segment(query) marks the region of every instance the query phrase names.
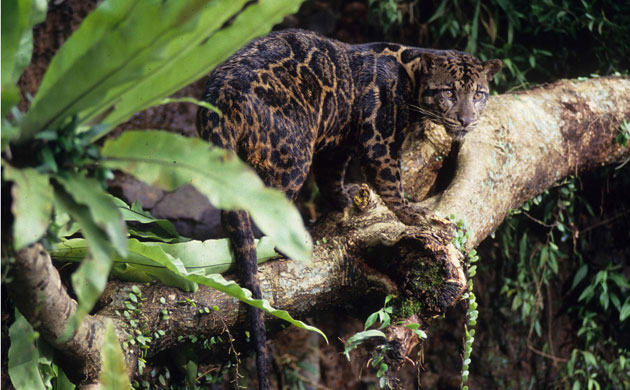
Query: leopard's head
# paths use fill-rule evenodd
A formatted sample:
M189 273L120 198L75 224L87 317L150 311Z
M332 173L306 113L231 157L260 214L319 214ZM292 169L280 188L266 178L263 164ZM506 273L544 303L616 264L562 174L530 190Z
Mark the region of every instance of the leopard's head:
M467 132L473 129L477 124L485 107L489 94L489 82L502 65L501 60L495 59L484 62L466 53L453 51L437 51L422 53L418 77L419 81L418 87L418 110L431 120L444 126L448 132L457 140L461 140Z

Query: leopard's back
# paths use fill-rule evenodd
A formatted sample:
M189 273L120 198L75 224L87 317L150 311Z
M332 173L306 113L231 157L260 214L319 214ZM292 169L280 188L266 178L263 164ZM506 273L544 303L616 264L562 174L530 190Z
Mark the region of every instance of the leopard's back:
M255 169L267 184L285 191L289 197L293 197L305 179L315 150L322 141L329 142L334 138L341 144L345 134L339 129L349 129L350 113L352 109L354 87L347 52L348 45L300 30L283 30L251 42L212 72L202 99L218 107L223 116L203 108L198 111L197 125L200 136L216 145L236 151L242 159Z
M395 211L407 204L402 197L398 159L403 140L410 131L414 131L421 120L428 119L443 125L456 138L460 138L477 124L488 97L488 82L501 66L500 60L482 61L464 52L424 49L389 43L349 45L303 30L283 30L252 41L211 73L203 99L217 107L223 116L202 107L198 112L197 125L200 135L218 146L235 150L241 158L254 168L267 185L280 189L291 199L295 197L313 164L320 191L329 192L326 188L332 185L334 197L343 197L342 183L346 165L351 155L357 154L369 180L386 202ZM347 202L329 199L340 207Z

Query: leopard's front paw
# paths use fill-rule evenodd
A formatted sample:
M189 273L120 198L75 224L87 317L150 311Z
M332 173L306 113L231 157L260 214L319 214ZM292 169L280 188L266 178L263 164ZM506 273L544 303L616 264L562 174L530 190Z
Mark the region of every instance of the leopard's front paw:
M448 237L452 238L455 231L455 225L448 219L438 217L433 214L431 210L413 203L409 203L402 207L395 212L400 221L406 225L411 226L423 226L438 230L444 233Z
M399 220L406 225L411 226L415 226L422 225L426 224L430 222L431 215L431 211L428 209L420 206L416 204L408 203L403 206L395 210L394 211Z

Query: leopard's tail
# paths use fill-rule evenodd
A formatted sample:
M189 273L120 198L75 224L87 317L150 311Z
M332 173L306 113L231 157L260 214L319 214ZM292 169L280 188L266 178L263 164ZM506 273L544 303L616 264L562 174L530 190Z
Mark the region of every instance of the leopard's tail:
M251 291L254 299L262 299L261 289L257 276L258 268L252 223L248 213L242 210L234 210L232 211L222 211L222 225L230 238L236 259L239 278L243 286ZM258 376L259 390L269 390L269 355L266 346L266 334L263 315L264 313L259 309L249 306L249 317L251 338L254 343Z

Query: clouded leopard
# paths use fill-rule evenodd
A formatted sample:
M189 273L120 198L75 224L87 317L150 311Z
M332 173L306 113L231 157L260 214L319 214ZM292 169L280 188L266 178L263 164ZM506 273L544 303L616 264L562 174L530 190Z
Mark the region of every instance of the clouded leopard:
M454 138L460 139L477 124L488 98L488 83L501 66L501 60L482 61L464 52L423 49L391 43L347 44L301 30L287 30L272 33L249 43L211 73L202 99L221 110L221 115L202 107L197 112L197 128L200 136L218 146L233 150L256 171L265 183L284 192L289 199L294 199L312 167L321 194L332 208L341 209L350 203L343 185L345 171L351 156L357 156L369 182L387 205L403 223L410 225L426 220L426 212L403 198L399 164L400 149L406 135L424 118L443 125ZM257 268L251 220L245 211L223 211L222 224L230 237L238 263L241 282L258 298L262 297L256 277ZM268 388L268 369L262 313L253 308L250 313L253 339L256 344L260 388Z

